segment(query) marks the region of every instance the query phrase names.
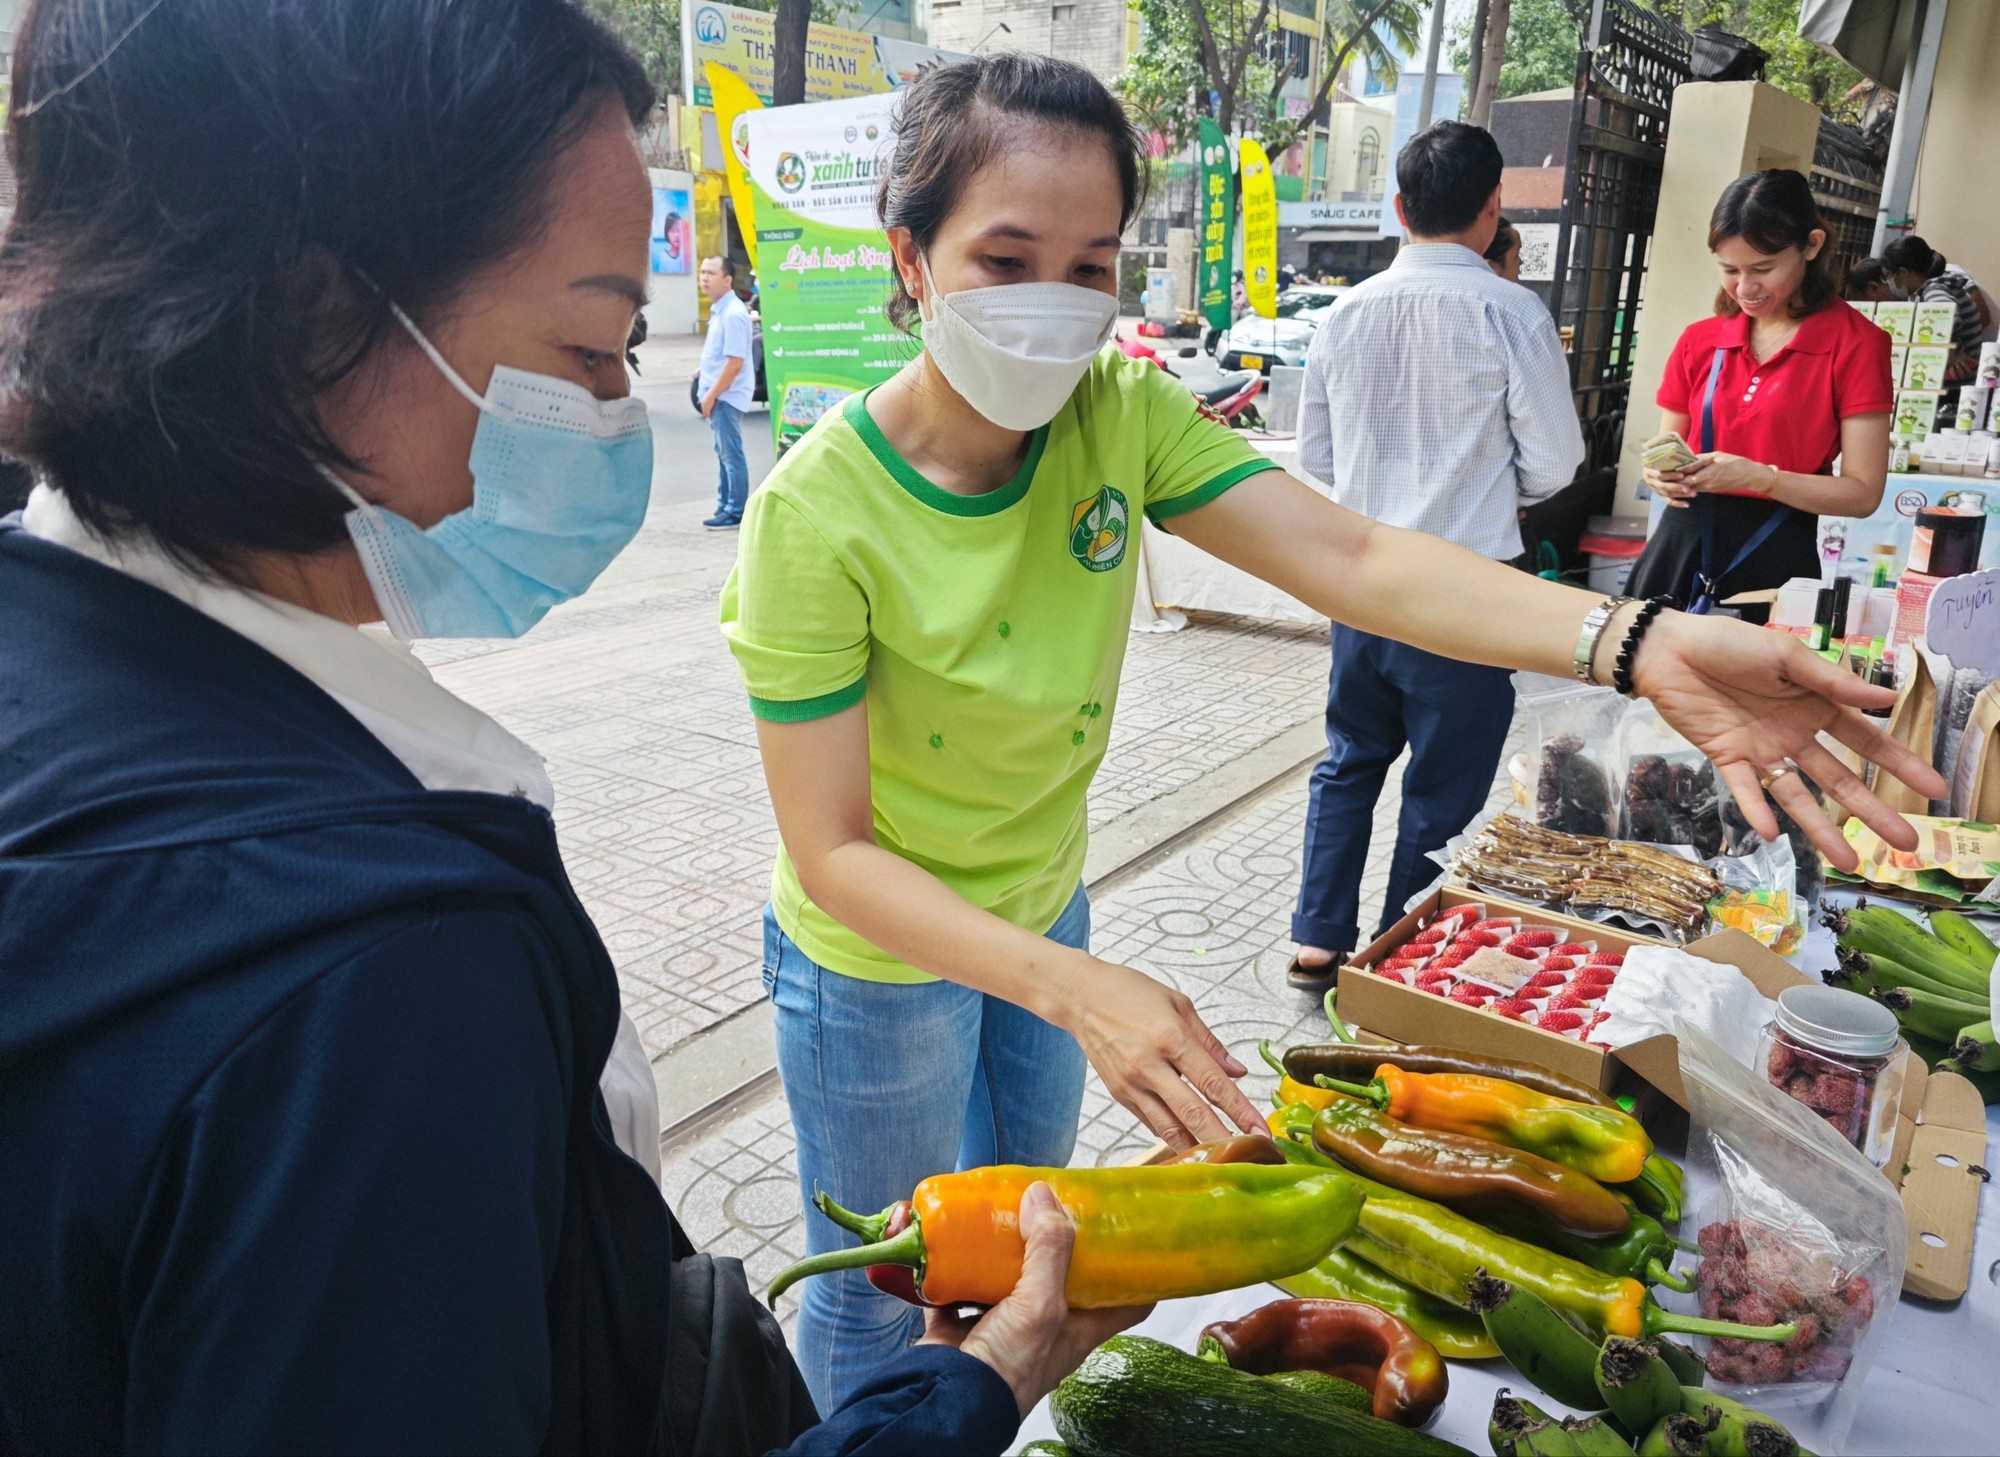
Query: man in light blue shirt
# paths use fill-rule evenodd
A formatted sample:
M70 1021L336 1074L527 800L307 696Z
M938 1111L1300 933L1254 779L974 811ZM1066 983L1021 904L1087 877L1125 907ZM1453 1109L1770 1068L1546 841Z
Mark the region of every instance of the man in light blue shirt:
M720 468L717 512L703 524L715 530L740 526L749 490L747 464L742 443L741 418L753 401L755 385L750 314L736 293L735 262L725 257L708 257L700 265L699 282L710 303L710 316L696 382L701 411L711 426Z
M1483 257L1499 224L1501 154L1485 130L1446 120L1413 138L1397 158L1397 211L1410 236L1389 269L1349 292L1316 330L1307 356L1298 435L1301 464L1350 509L1393 526L1425 531L1502 561L1522 557L1519 511L1571 482L1585 454L1558 332L1545 306L1529 291L1494 274ZM1374 809L1387 770L1407 745L1411 753L1380 930L1400 920L1406 900L1435 876L1428 857L1477 814L1486 799L1512 717L1513 695L1507 671L1457 662L1335 624L1326 725L1330 752L1312 776L1300 897L1292 928L1299 949L1289 980L1301 990L1322 992L1345 955L1363 943L1357 908ZM1411 591L1450 591L1447 583L1412 583Z

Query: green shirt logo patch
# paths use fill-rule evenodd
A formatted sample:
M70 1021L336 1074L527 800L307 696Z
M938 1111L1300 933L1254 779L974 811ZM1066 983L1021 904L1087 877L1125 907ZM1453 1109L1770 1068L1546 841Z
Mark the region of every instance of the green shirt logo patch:
M1069 546L1071 555L1089 571L1109 571L1119 566L1124 558L1128 533L1129 509L1125 496L1115 488L1105 484L1095 495L1076 504L1073 509Z

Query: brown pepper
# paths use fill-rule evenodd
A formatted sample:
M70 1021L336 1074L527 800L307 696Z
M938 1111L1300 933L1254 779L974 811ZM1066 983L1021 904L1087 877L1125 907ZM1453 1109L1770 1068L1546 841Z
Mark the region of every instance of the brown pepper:
M1408 1427L1420 1427L1445 1400L1448 1388L1447 1367L1436 1349L1396 1315L1359 1302L1322 1299L1290 1299L1272 1302L1237 1320L1213 1323L1203 1330L1198 1353L1250 1374L1265 1375L1296 1371L1316 1371L1356 1383L1371 1394L1374 1416Z
M1506 1212L1568 1234L1592 1237L1623 1235L1630 1227L1632 1212L1595 1178L1544 1157L1466 1134L1410 1126L1358 1100L1343 1099L1318 1114L1311 1129L1314 1145L1349 1168L1392 1187L1482 1217Z
M1242 1134L1229 1138L1195 1145L1166 1160L1167 1164L1210 1163L1248 1163L1280 1165L1287 1161L1273 1138L1261 1134Z

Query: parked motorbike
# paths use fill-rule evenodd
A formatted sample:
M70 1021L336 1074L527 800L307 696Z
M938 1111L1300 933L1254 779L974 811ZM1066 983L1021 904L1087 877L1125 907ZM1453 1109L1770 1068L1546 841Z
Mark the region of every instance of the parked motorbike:
M1189 387L1205 411L1235 428L1263 429L1261 413L1255 402L1263 392L1266 382L1261 372L1254 370L1229 371L1212 383ZM1184 347L1178 353L1181 358L1196 358L1197 350L1192 347Z

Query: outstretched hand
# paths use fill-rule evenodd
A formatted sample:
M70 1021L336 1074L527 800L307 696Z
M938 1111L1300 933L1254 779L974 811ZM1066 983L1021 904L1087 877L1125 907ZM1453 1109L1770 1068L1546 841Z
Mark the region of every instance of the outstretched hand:
M1025 1249L1021 1279L1007 1297L974 1319L943 1309L929 1311L923 1343L951 1345L989 1365L1013 1390L1022 1418L1098 1344L1146 1317L1151 1306L1072 1311L1067 1304L1066 1283L1075 1235L1074 1226L1047 1183L1037 1182L1025 1189L1018 1213Z
M1894 691L1871 686L1805 648L1795 637L1725 618L1668 613L1655 623L1640 645L1633 671L1635 692L1652 702L1664 719L1715 763L1749 824L1767 839L1777 838L1778 825L1765 793L1801 826L1836 868L1852 872L1859 858L1795 773L1779 773L1789 762L1898 849L1915 849L1917 831L1889 808L1819 741L1822 732L1850 747L1921 795L1937 798L1948 792L1944 781L1924 759L1894 741L1860 711L1893 703Z
M1069 986L1064 1010L1054 1019L1075 1037L1112 1096L1175 1150L1229 1136L1229 1122L1245 1132L1264 1132L1263 1116L1235 1082L1246 1070L1201 1019L1189 997L1133 968L1092 960Z

